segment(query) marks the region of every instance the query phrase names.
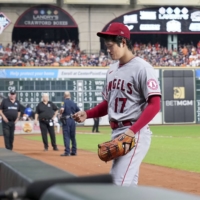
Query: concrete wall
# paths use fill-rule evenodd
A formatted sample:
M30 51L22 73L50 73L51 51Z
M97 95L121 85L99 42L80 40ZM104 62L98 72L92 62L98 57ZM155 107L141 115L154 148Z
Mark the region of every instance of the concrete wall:
M107 23L119 16L125 13L135 9L139 9L141 7L115 6L85 6L65 5L63 8L71 14L77 23L79 28L79 35L80 45L81 49L84 49L90 51L99 51L100 47L100 42L99 37L96 36L96 33L102 30Z
M96 34L97 32L102 30L106 24L115 18L123 14L132 10L141 8L142 7L130 6L102 6L72 5L63 5L62 8L68 12L74 19L78 25L79 33L80 48L89 52L98 52L100 49L100 41ZM5 45L12 42L12 34L15 23L20 15L33 5L23 5L25 4L18 5L4 4L0 4L0 12L2 12L11 20L12 24L9 25L0 36L0 43L3 43Z
M2 12L11 20L11 24L6 28L0 36L0 43L4 44L2 45L7 45L7 44L12 42L12 34L15 23L21 14L25 11L31 6L29 5L12 5L0 4L0 12Z

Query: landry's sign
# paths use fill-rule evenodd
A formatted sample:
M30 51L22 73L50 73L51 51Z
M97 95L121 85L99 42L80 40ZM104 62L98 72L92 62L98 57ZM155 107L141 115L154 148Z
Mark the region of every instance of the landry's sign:
M29 9L20 16L15 25L15 27L77 27L77 25L76 23L71 16L71 15L62 9L56 6L46 5L42 5L40 6L36 6Z

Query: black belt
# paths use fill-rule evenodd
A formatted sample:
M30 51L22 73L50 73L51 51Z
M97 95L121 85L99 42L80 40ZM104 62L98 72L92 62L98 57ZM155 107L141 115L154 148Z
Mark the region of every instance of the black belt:
M42 118L44 119L40 119L40 121L49 121L53 119L49 118L51 119Z
M117 128L120 128L126 126L130 126L134 123L132 121L128 120L124 121L110 121L110 125L113 130Z
M67 119L72 118L72 115L65 115L67 116L62 116L62 118L66 118Z

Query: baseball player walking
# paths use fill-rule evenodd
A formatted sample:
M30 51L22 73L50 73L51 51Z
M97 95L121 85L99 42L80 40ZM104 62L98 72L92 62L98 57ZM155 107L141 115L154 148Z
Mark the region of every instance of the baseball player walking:
M107 50L113 60L117 60L119 61L111 65L107 73L106 81L103 93L104 101L92 109L85 111L79 111L74 115L74 119L79 122L83 122L88 118L95 118L104 116L108 114L110 125L112 129L112 139L113 139L124 133L129 136L135 136L136 145L129 153L114 160L112 166L111 173L113 176L115 184L123 186L138 185L138 180L139 168L142 161L147 153L150 146L151 138L151 134L148 124L159 111L160 109L160 100L161 96L159 84L153 67L148 63L139 57L135 57L132 53L132 48L130 38L130 32L124 24L118 23L112 23L105 32L98 32L97 35L104 39Z

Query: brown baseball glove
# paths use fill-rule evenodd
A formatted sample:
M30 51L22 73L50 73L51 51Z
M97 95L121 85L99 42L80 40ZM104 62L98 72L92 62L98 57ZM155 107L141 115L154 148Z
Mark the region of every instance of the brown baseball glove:
M116 138L110 141L106 142L103 143L98 145L98 155L101 160L106 162L117 158L121 156L125 155L129 152L135 147L135 137L132 137L125 134L121 134Z

